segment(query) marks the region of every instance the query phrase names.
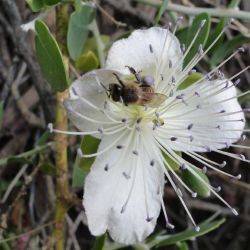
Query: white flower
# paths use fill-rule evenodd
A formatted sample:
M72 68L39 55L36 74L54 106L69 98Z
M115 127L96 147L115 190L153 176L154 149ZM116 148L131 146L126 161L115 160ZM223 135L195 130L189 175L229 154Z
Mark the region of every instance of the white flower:
M185 168L192 173L202 182L237 215L235 210L217 194L218 190L207 183L195 172L192 164L178 155L175 151L181 151L201 163L207 168L215 169L225 166L226 162L216 163L195 152L202 152L213 151L239 159L247 161L243 156L225 152L222 148L228 147L241 138L245 123L244 114L237 100L236 88L232 81L238 74L228 79L210 79L218 70L219 66L195 84L183 90L178 90L179 86L206 52L199 50L187 67L183 69L183 60L193 44L183 52L177 39L168 29L155 27L145 30L136 30L126 39L120 40L114 43L109 52L105 69L101 69L88 73L74 81L70 89L70 97L65 103L69 118L77 128L84 132L67 132L82 135L89 134L102 139L97 153L83 156L88 157L97 157L85 181L83 202L87 217L89 229L93 235L101 235L107 231L115 241L127 244L131 244L143 241L154 229L162 207L168 228L174 227L168 220L163 201L164 176L167 177L195 226L199 231L183 200L181 191L177 184L181 184L195 197L196 193L189 189L172 168L163 156L163 152L180 166L180 171ZM125 105L124 100L115 103L109 96L110 92L104 88L109 89L111 83L119 84L114 72L124 83L136 81L135 77L129 70L127 66L131 67L137 71L140 79L146 76L148 81L154 81L155 93L166 95L166 99L159 107L153 108L149 105Z

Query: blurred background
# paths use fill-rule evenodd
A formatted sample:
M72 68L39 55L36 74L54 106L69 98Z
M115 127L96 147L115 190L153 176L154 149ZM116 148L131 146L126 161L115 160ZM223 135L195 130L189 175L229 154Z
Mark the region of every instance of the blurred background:
M25 0L0 0L0 249L53 249L52 244L53 215L55 207L56 195L55 179L56 175L55 160L53 152L53 136L47 132L47 123L54 122L55 112L55 92L43 77L35 55L34 33L31 29L27 32L20 28L21 24L27 23L38 17L44 19L53 35L56 31L55 19L55 6L47 6L33 12ZM183 16L184 20L177 32L179 39L185 44L186 35L198 12L200 7L210 10L211 26L208 37L203 46L208 47L232 16L229 12L222 17L218 12L231 9L244 11L248 17L235 16L233 22L229 24L224 35L196 68L201 73L207 72L217 65L239 47L244 46L246 52L238 54L220 69L227 77L235 74L248 66L250 61L250 0L239 1L213 0L146 1L114 0L103 0L90 3L96 6L96 13L95 18L99 28L99 35L107 52L112 42L122 37L127 37L134 29L150 27L155 25L166 26L170 22L174 24L179 16ZM232 180L213 171L207 173L212 185L222 187L221 195L231 206L236 207L239 212L239 216L235 216L213 196L203 199L193 199L185 195L186 202L197 222L201 222L216 213L218 219L227 219L216 230L197 238L189 237L185 244L163 246L159 249L174 249L215 250L219 249L236 250L250 250L250 175L249 164L209 152L208 157L219 162L227 160L228 164L224 171L234 174L242 173L242 180ZM103 239L96 239L90 234L86 225L86 218L81 204L82 192L81 181L73 180L74 165L82 165L76 160L76 149L80 142L80 138L73 136L67 138L68 147L68 162L69 170L66 174L70 187L70 191L75 195L74 201L68 208L65 219L66 223L65 234L65 249L102 249L97 246ZM79 75L100 66L93 34L89 32L84 48L79 58L70 61L70 79L74 79ZM167 234L182 232L191 227L189 220L185 212L172 188L167 184L165 189L166 207L168 214L176 228ZM248 91L250 84L250 74L249 70L240 75L239 91ZM163 214L158 218L158 224L155 233L163 232L165 224ZM234 148L230 152L243 154L250 160L250 151L246 149ZM239 100L243 107L250 108L250 98L248 94ZM117 245L113 244L107 236L104 249L118 249ZM239 143L250 147L248 136ZM147 249L145 245L130 247L126 249ZM68 9L69 15L75 10L70 5ZM249 112L247 118L247 128L250 128ZM59 1L64 3L69 1ZM87 169L83 167L83 172Z

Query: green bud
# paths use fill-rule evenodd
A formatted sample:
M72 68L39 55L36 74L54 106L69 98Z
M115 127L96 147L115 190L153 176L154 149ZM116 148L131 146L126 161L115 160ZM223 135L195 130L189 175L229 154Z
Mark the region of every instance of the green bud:
M196 192L198 196L205 198L210 196L210 191L206 184L204 183L194 175L191 171L187 169L183 169L181 173L181 177L182 179L185 183L192 191ZM190 166L197 174L200 177L208 184L209 184L209 180L207 176L199 169L195 167L192 167Z

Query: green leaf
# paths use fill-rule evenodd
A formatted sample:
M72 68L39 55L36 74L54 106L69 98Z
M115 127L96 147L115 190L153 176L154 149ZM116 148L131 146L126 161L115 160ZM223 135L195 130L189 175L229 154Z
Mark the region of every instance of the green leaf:
M89 51L93 51L97 57L98 51L97 53L97 48L96 39L93 37L90 38L88 38L85 44L84 48L83 53L87 53ZM100 35L100 38L102 42L105 47L106 49L110 43L110 37L107 35Z
M89 24L93 21L95 14L94 8L90 6L86 5L83 5L79 11L76 11L71 14L69 22L69 26L67 36L67 44L70 56L73 60L75 60L80 56L82 52L89 33Z
M185 169L181 171L181 176L182 180L186 183L188 187L195 192L197 192L198 196L203 197L205 198L210 196L210 191L208 187L189 170L187 169ZM209 184L209 180L208 178L200 169L190 166L197 174L200 177L207 183Z
M36 50L37 58L41 68L43 74L46 80L51 84L52 88L56 91L62 91L69 87L68 86L67 76L61 52L57 43L55 39L49 31L49 30L45 23L40 20L36 20L35 25L36 34L35 39Z
M189 27L183 27L185 28L181 28L176 31L176 35L180 43L181 44L185 44L186 46L187 42L187 36L189 29Z
M80 10L81 12L82 2L81 0L74 0L74 5L75 9L78 13Z
M73 187L80 187L83 185L85 177L89 172L90 168L92 165L95 159L95 157L89 158L81 158L77 156L73 171L72 184ZM100 142L100 140L96 138L89 135L85 135L87 136L84 136L81 142L81 149L84 155L85 154L91 154L97 152L98 147Z
M197 32L200 28L201 24L203 21L204 20L206 20L205 24L204 24L199 33L192 47L186 57L184 61L184 66L186 66L194 56L197 52L200 46L200 45L204 46L207 40L210 30L211 23L210 16L206 13L201 13L195 17L190 28L189 29L188 33L188 37L186 45L186 48L190 45Z
M4 102L2 101L0 101L0 131L2 127L3 118L4 110L3 111L4 107Z
M52 133L48 132L50 131L45 131L40 137L37 141L36 143L36 147L37 145L40 146L45 145L50 138L52 137Z
M176 171L180 168L179 164L175 161L171 159L168 155L163 152L162 151L163 156L173 170ZM175 152L176 154L180 156L182 155L181 152ZM167 169L168 169L167 165L166 168Z
M49 144L44 144L46 145L38 146L37 146L31 150L25 152L17 155L4 158L0 159L0 166L7 164L9 159L16 160L17 158L21 158L21 161L23 161L22 157L26 159L30 157L34 156L40 152L46 149L51 145Z
M221 18L219 22L214 29L211 29L211 31L209 35L206 43L205 48L206 49L211 45L222 31L224 27L226 22L226 18ZM209 55L212 55L217 48L221 45L224 39L225 35L223 34L219 39L212 47L208 52Z
M189 248L187 243L185 242L178 242L176 245L178 246L179 250L188 250Z
M159 8L157 15L155 19L155 25L158 24L161 18L161 17L165 10L167 6L169 1L167 0L162 0L162 3Z
M44 6L45 8L45 5L44 0L26 0L27 3L33 12L37 12L40 11Z
M49 6L55 5L56 4L62 1L60 0L44 0L45 4Z
M79 166L80 166L80 160L81 160L79 156L76 156L76 159L73 167L72 182L72 187L75 188L82 187L84 182L85 176L86 178L87 173L82 170Z
M219 227L219 226L225 222L225 218L218 220L210 222L207 222L200 224L200 231L198 232L193 229L189 229L183 232L171 235L167 235L161 236L158 237L154 240L156 244L152 243L149 245L155 245L156 247L160 247L165 246L172 245L182 241L190 240L197 237L201 236L210 232L214 230Z
M95 242L93 249L94 250L103 250L105 245L106 238L106 234L102 234L104 235L98 236L96 237Z
M56 169L54 165L52 163L48 162L44 162L41 166L40 169L44 174L54 176L56 175Z
M77 60L75 64L76 68L80 70L85 72L88 71L95 69L99 66L99 61L96 55L93 51L89 51L87 52L82 54Z
M192 74L187 76L182 83L178 86L177 90L181 90L185 89L189 87L193 84L194 84L204 77L205 76L200 73L194 73Z
M27 164L31 164L31 162L28 158L16 156L12 156L8 158L7 163L8 164L16 164L14 165L18 164L22 165Z
M216 66L217 64L221 62L235 50L244 44L249 43L250 43L250 38L245 37L241 34L237 36L228 41L224 42L223 46L217 48L217 50L215 50L212 57L210 61L210 63L212 66Z

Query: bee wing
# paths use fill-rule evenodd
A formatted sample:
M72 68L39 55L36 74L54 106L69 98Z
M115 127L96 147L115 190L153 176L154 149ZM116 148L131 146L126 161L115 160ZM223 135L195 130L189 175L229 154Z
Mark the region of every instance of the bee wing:
M167 96L163 94L157 93L149 93L143 92L141 95L142 102L141 105L144 105L152 108L156 108L160 106L167 98Z

